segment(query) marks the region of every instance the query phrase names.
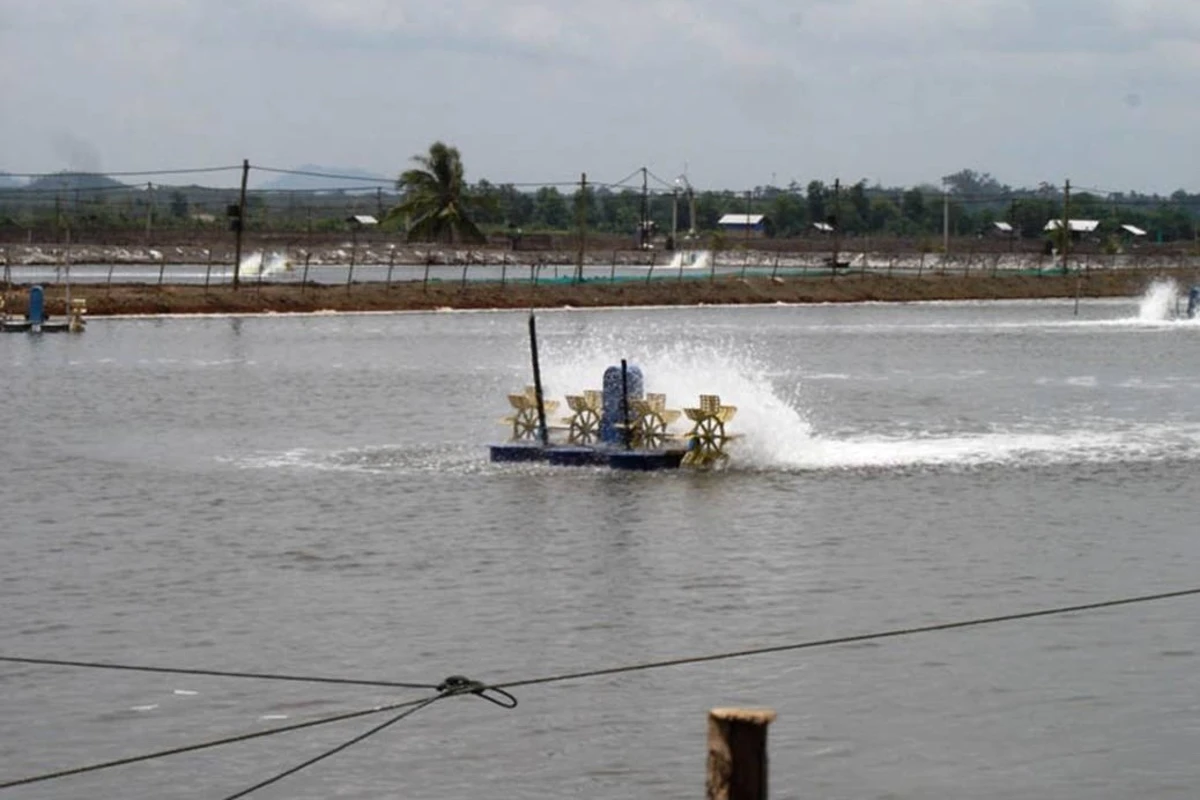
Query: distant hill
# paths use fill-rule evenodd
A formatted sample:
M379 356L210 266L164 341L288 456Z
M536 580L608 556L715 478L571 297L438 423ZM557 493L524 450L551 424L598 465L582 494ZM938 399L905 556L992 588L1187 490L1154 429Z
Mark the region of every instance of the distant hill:
M313 174L282 174L262 184L257 188L268 190L312 191L350 189L374 192L378 187L391 192L395 178L354 168L308 164L295 168L295 172Z
M63 171L56 173L44 175L29 182L25 188L31 190L44 191L60 191L110 189L121 188L127 186L121 182L102 174L79 172Z
M0 172L0 188L14 188L22 186L23 182L13 177L7 173Z

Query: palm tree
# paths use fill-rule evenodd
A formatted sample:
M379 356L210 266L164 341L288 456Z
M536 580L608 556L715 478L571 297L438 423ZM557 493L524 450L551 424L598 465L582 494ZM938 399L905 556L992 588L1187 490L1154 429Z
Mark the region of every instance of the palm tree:
M428 154L412 157L420 168L406 170L398 177L397 186L405 198L387 214L386 219L406 216L410 221L407 237L408 241L435 241L453 244L461 242L482 242L486 238L468 215L467 207L471 202L463 176L464 170L458 150L438 140L430 146Z

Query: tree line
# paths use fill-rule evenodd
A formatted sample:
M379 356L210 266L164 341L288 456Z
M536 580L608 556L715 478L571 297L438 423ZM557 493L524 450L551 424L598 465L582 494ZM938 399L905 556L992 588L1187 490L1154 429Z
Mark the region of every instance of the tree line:
M643 192L641 186L569 185L530 187L480 180L468 183L458 149L437 141L400 175L394 187L363 190L250 191L245 216L249 229L331 231L344 229L349 214L379 215L383 229L405 234L411 240L471 241L518 233L587 231L635 238L644 219L662 234L671 231L673 221L680 232L710 233L718 228L718 220L727 213L766 215L768 235L781 238L817 235L817 222L850 236L889 236L937 241L946 224L952 237L998 235L997 223L1008 223L1017 239L1044 239L1047 220L1063 218L1066 187L1044 183L1032 188L1013 188L984 173L965 170L943 177L941 186L887 187L861 180L851 183L817 181L760 186L748 191L672 189ZM227 225L227 207L239 200L235 190L198 186L129 186L103 176L61 172L29 186L0 188L0 228L67 227L91 229L215 227ZM1197 238L1200 196L1180 190L1168 196L1130 192L1072 191L1069 198L1069 217L1099 220L1103 237L1121 236L1121 224L1145 230L1150 240L1166 242Z

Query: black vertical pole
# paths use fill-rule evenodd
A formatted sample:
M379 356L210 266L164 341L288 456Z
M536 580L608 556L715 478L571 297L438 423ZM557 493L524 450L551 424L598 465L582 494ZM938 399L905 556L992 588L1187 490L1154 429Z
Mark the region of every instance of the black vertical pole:
M529 327L533 373L538 416L539 436L543 446L548 446L548 432L547 428L538 354L535 315L531 312L529 318Z
M631 432L629 422L628 376L627 363L626 359L622 359L621 364L622 392L622 407L623 437L625 448L630 450L631 446Z
M250 164L247 158L243 162L240 193L238 207L238 215L236 219L236 238L232 285L235 290L239 288L240 282L240 265L242 250L243 233L246 217L246 196L248 176Z

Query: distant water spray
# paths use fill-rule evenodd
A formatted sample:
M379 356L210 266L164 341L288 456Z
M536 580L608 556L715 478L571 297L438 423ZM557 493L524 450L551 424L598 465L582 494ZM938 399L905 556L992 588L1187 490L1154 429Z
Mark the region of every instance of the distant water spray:
M1200 425L1187 426L1160 424L1110 429L1094 426L1075 428L1055 424L1005 431L922 434L822 436L816 433L807 419L799 379L772 378L747 347L707 342L655 341L652 330L629 336L615 335L589 339L581 345L557 340L543 347L543 373L548 398L600 388L604 369L619 364L622 354L644 371L647 392L665 393L668 408L696 407L701 393L720 395L723 403L739 407L728 431L740 437L730 448L732 469L780 471L875 470L1015 464L1103 463L1171 458L1200 459ZM683 417L672 428L683 433L689 425Z
M1174 280L1166 279L1162 279L1153 281L1139 300L1138 319L1142 321L1154 322L1168 320L1175 316L1179 295L1178 286Z
M708 270L711 266L711 251L704 251L676 251L671 261L666 268L668 272L671 270L698 271Z
M283 272L291 268L290 261L284 255L277 253L256 252L245 257L240 264L239 273L242 277L266 277Z

